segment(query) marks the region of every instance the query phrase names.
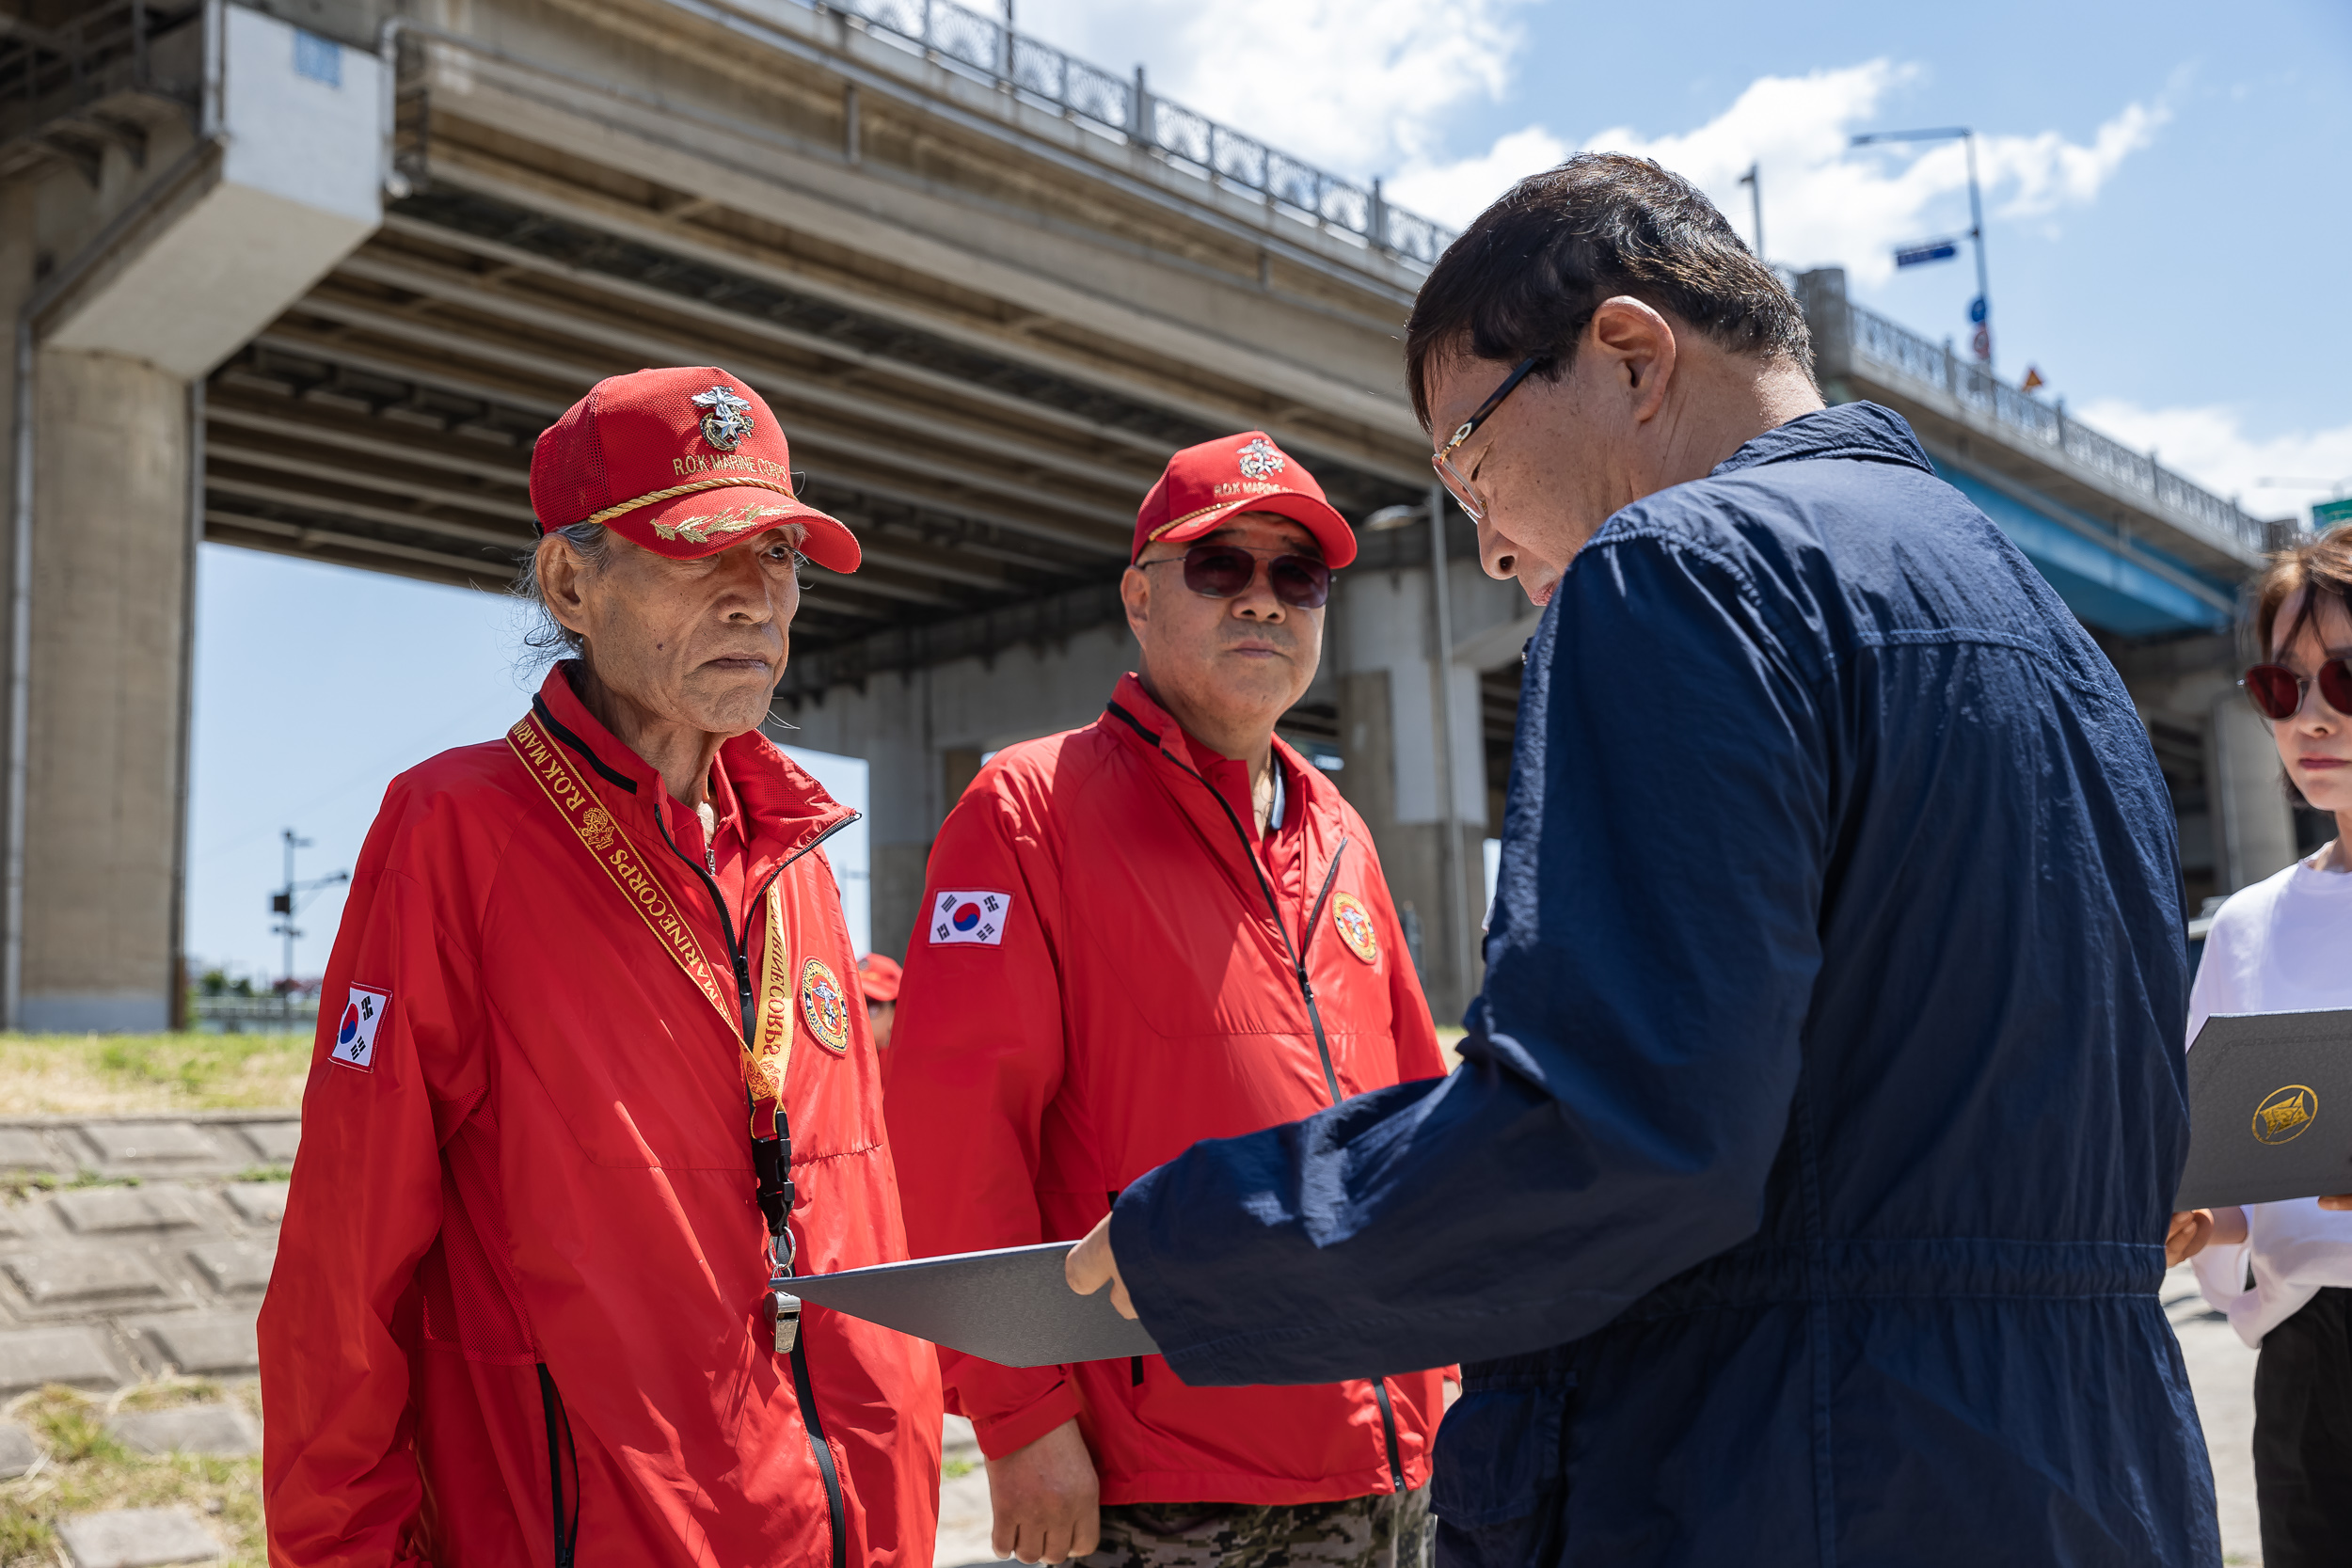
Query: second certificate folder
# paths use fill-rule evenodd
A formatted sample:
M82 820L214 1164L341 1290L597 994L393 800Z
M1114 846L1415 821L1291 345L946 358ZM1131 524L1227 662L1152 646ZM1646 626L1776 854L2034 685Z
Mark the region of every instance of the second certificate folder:
M2352 1192L2352 1010L2218 1015L2210 1016L2186 1057L2193 1135L2174 1210L2249 1204Z

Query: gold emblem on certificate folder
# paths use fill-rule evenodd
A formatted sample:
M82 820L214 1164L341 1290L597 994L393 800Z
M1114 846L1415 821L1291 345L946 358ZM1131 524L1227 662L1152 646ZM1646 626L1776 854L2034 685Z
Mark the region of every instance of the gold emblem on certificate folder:
M2274 1145L2287 1142L2299 1135L2315 1120L2318 1107L2316 1091L2303 1085L2289 1085L2274 1091L2258 1106L2252 1120L2252 1133L2259 1142Z

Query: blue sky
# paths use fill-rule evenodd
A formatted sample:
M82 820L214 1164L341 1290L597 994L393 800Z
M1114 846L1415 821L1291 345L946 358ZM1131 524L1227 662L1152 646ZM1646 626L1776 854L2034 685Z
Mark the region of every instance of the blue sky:
M2256 488L2265 477L2352 481L2352 325L2339 298L2352 263L2352 4L2340 0L2238 0L2233 4L1875 4L1600 6L1556 0L1018 0L1021 27L1120 72L1143 61L1157 90L1351 176L1386 175L1401 201L1458 224L1516 178L1580 147L1613 146L1657 154L1707 187L1748 232L1746 193L1732 182L1753 158L1763 165L1767 247L1776 261L1847 265L1857 297L1921 332L1962 337L1974 276L1964 261L1894 276L1883 261L1893 244L1965 226L1965 198L1951 153L1849 154L1852 131L1967 123L1985 136L1993 302L2003 372L2035 364L2074 412L2266 515L2283 515L2326 491ZM384 785L397 769L449 745L495 736L524 705L515 621L501 599L210 546L200 560L189 916L191 953L276 974L265 896L279 875L278 830L292 824L318 842L302 860L306 878L351 865ZM341 902L332 891L309 911L297 972L322 969Z
M2352 5L2341 0L1927 5L1879 3L1595 5L1574 0L1019 0L1021 24L1115 70L1147 62L1155 89L1344 174L1386 177L1395 198L1444 221L1464 222L1516 178L1582 147L1650 152L1702 184L1749 233L1747 194L1735 181L1754 159L1763 169L1767 247L1775 261L1846 265L1857 297L1925 334L1964 338L1974 276L1965 260L1887 277L1892 245L1965 227L1966 201L1957 150L1848 153L1851 132L1964 124L1987 137L1988 233L1998 365L2012 376L2033 363L2076 413L2266 515L2286 515L2327 491L2256 489L2263 477L2352 478L2352 327L2335 299L2352 249Z

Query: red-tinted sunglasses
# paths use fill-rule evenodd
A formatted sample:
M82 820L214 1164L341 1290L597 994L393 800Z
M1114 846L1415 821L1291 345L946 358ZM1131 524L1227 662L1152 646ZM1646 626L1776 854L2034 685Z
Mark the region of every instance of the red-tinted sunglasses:
M2283 665L2269 663L2249 667L2239 681L2255 706L2265 717L2277 722L2292 719L2301 710L2312 681L2300 677ZM2352 661L2338 657L2322 663L2314 678L2324 700L2337 714L2352 718Z
M1202 544L1192 546L1181 557L1136 563L1144 568L1182 561L1185 587L1196 593L1215 599L1231 599L1248 591L1256 578L1259 559L1267 559L1267 578L1272 593L1283 605L1302 609L1321 609L1327 600L1330 568L1315 558L1291 553L1266 555L1234 545Z

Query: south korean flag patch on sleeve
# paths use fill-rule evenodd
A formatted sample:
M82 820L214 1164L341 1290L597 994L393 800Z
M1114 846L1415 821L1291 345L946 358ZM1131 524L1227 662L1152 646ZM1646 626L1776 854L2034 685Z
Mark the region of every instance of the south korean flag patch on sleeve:
M943 891L935 895L930 921L930 941L932 945L971 944L1000 946L1013 900L1011 894L988 891Z
M342 1065L372 1072L373 1051L376 1036L390 1000L388 992L353 987L338 1025L330 1053L335 1061Z

